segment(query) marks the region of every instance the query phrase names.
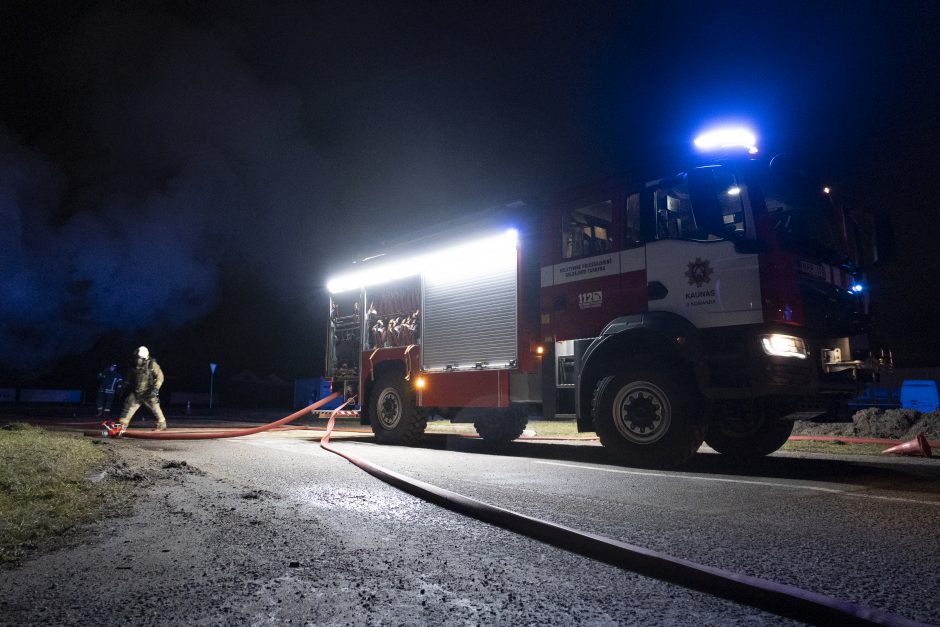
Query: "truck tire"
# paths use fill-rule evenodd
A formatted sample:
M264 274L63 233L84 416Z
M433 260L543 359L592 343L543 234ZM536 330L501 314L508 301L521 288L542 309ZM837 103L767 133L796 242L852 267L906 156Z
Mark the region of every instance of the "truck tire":
M411 445L416 444L421 438L427 426L427 417L417 410L414 395L408 387L402 375L393 372L389 372L379 376L370 394L369 405L370 424L377 441L388 444Z
M702 444L704 435L701 405L696 403L698 395L693 385L682 381L675 372L667 373L665 369L652 369L636 367L600 380L595 389L592 406L595 429L602 444L613 452L627 464L655 468L668 468L677 466L690 459Z
M739 459L754 459L768 455L776 451L784 445L791 434L794 426L793 420L781 420L774 416L765 416L749 423L735 424L711 425L706 434L705 441L707 445L721 454Z
M528 422L528 414L523 407L513 406L505 409L482 410L474 418L473 424L479 436L487 442L495 444L506 444L521 436Z

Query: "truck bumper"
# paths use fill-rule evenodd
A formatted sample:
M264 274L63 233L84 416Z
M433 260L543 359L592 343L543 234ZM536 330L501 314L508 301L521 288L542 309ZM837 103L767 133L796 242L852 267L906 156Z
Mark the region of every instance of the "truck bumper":
M707 380L702 387L705 397L715 401L753 400L760 399L773 400L782 406L791 407L795 418L809 419L815 415L823 419L831 419L838 415L845 415L848 400L858 395L866 382L872 380L873 372L856 367L844 367L836 371L823 365L824 351L831 342L807 334L804 329L771 325L758 325L741 329L718 329L704 334L708 357ZM768 354L763 348L762 339L773 333L801 338L805 347L805 354L799 357Z

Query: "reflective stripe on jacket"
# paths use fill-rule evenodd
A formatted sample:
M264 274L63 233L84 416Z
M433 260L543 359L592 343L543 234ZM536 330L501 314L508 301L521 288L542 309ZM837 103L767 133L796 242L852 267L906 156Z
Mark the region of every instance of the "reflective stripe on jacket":
M119 373L107 370L98 375L99 381L99 390L111 394L115 393L117 388L122 384L123 379Z

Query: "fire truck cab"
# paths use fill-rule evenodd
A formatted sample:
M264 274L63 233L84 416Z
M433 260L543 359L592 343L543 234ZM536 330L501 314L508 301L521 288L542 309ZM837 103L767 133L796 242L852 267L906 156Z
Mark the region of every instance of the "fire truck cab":
M824 419L839 411L887 361L872 343L864 269L890 258L891 236L880 217L837 207L828 193L783 155L768 159L754 154L753 141L720 144L723 153L660 178L618 177L561 194L542 208L514 203L436 230L368 260L330 282L331 312L326 369L336 388L361 399L362 415L380 441L409 444L419 440L430 414L473 423L483 439L502 442L521 436L529 415L576 419L579 431L596 431L602 442L629 464L670 468L690 458L704 441L721 453L741 457L763 456L780 448L791 433L794 419Z

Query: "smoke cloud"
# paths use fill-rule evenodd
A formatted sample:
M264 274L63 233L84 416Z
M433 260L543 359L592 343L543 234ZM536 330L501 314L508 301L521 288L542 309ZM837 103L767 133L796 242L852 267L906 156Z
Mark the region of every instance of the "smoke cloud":
M0 126L0 298L0 367L34 373L66 355L88 350L104 333L134 334L146 329L172 329L201 318L216 306L221 266L228 263L236 274L263 274L276 294L296 289L303 257L310 252L301 234L316 231L321 221L317 208L325 197L320 185L321 161L301 129L299 100L288 88L262 83L237 53L234 34L200 27L149 11L109 6L84 18L47 76L68 99L65 135L58 144L70 147L51 158L26 145Z

